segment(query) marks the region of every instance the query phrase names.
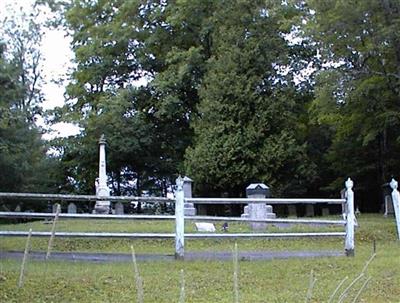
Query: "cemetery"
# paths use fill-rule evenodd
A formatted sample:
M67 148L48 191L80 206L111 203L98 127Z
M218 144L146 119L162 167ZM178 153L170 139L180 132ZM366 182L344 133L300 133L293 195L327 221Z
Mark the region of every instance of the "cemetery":
M241 302L262 300L293 301L307 300L324 301L357 299L369 283L364 295L369 298L366 302L375 302L385 297L391 300L399 295L399 225L395 223L398 213L399 194L396 181L392 180L390 199L385 195L385 210L390 201L392 211L386 210L384 215L355 215L354 206L353 182L349 179L345 182L346 190L342 199L298 199L270 198L269 187L264 184L251 184L246 188L247 198L192 198L192 180L188 177L176 179L175 199L156 197L131 197L111 196L106 181L105 139L103 135L99 141L99 174L96 180L96 195L91 196L11 193L0 193L2 199L18 197L21 204L27 199L64 202L64 207L54 202L50 212L23 212L20 207L13 212L0 212L0 217L14 224L2 225L0 254L2 266L0 276L5 287L2 299L10 297L26 300L29 288L37 299L44 297L62 301L109 300L147 302L168 302L184 298L189 302L230 302L241 298ZM174 203L174 215L144 214L124 214L124 202ZM246 204L240 217L225 217L197 215L196 202L203 205L237 203ZM298 218L295 211L297 205L307 203L313 207L318 203L338 205L341 211L332 215L326 210L316 217L312 207L306 207L306 216ZM273 205L290 205L289 217L280 218L273 211ZM78 213L77 204L94 202L93 213ZM263 280L271 280L292 290L283 292L275 287L265 288ZM54 290L53 286L80 289L73 293L65 294ZM168 282L159 286L158 275L166 278ZM246 272L257 275L257 285ZM83 292L77 280L87 284ZM100 287L100 293L90 291L91 287ZM155 282L160 292L151 291ZM35 283L45 283L46 287L38 288ZM138 276L144 284L138 288ZM393 287L384 284L388 278ZM16 223L22 219L29 220L25 223ZM19 272L18 289L15 283ZM213 289L218 284L218 292ZM208 269L199 271L198 267ZM98 274L102 279L95 279ZM282 267L279 271L274 267Z
M223 0L0 0L0 303L23 302L250 303L268 302L345 303L400 303L400 31L400 0L293 0L289 1Z

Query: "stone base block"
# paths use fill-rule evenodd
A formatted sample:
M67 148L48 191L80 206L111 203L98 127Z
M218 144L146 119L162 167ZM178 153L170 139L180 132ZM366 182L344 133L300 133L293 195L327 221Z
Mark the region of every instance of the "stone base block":
M329 208L322 208L322 216L329 216L330 214Z
M185 208L184 211L184 215L187 216L195 216L196 214L196 209L194 208Z
M267 213L266 215L266 219L275 219L276 218L276 214L274 213Z
M196 208L194 208L194 204L192 203L184 203L184 215L187 216L195 216L196 214Z
M110 202L108 201L97 201L95 205L93 213L96 214L109 214L110 212Z
M252 229L252 230L256 231L260 230L261 231L266 229L268 225L268 223L262 223L254 222L250 222L250 226ZM263 219L274 219L276 218L276 214L274 213L267 213ZM255 218L258 219L262 219L260 218Z

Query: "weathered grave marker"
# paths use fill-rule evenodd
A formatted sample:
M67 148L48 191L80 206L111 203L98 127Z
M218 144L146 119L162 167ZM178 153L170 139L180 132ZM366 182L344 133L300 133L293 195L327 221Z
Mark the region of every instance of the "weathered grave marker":
M123 215L124 213L124 207L123 203L119 202L118 201L115 205L115 214L118 215Z
M324 207L323 209L322 207L322 216L329 216L330 215L330 211L328 207Z
M394 209L392 195L392 189L390 183L386 183L382 185L383 193L384 204L383 205L384 217L388 217L390 215L394 215Z
M70 203L68 206L68 213L73 214L77 213L77 208L75 204L74 203Z
M215 232L216 230L214 224L210 223L200 222L196 222L195 224L197 231L202 232Z
M263 219L276 218L276 214L274 213L271 205L267 205L263 203L249 203L244 209L244 214L242 214L242 218L259 219ZM246 188L246 192L247 198L252 199L257 199L269 197L270 195L269 187L264 184L260 183L254 183L256 184L251 184ZM250 225L253 230L262 230L267 227L267 223L261 223L251 222Z
M305 216L308 217L313 217L314 215L314 205L312 204L306 204L305 210L306 210Z
M192 186L193 180L186 176L183 179L183 187L184 197L187 198L192 198ZM184 215L187 216L195 216L196 214L196 208L195 208L193 203L190 203L185 201L184 206Z

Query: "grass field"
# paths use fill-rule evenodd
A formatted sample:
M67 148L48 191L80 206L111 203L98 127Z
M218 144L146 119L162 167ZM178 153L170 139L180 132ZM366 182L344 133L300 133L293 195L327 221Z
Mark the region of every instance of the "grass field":
M376 244L377 256L369 266L365 275L349 290L349 296L342 302L351 302L368 276L372 278L357 302L400 302L400 242L396 240L396 231L394 219L385 219L380 215L362 215L359 219L359 227L356 232L356 254L355 258L341 257L260 261L239 261L239 284L240 302L305 302L309 285L310 270L317 278L310 302L326 302L339 283L347 276L348 278L341 288L341 292L356 278L371 255L374 240ZM118 263L99 264L72 262L41 262L29 261L26 269L25 284L23 288L16 288L20 267L20 261L2 259L0 265L0 302L136 302L136 292L132 264ZM180 285L180 270L184 269L186 302L234 302L232 261L206 261L184 262L153 261L138 263L139 269L144 282L144 302L178 302ZM174 253L174 241L159 240L55 239L54 251L129 252L132 244L137 253ZM173 232L174 228L173 222L142 221L138 222L94 220L61 220L56 230L63 231L167 232ZM239 250L324 250L328 249L343 250L343 239L257 240L237 240ZM235 240L187 240L185 250L190 251L229 251L234 247ZM21 230L50 231L51 225L39 221L31 223L0 225L1 230ZM0 250L23 250L26 240L22 238L0 238ZM33 238L32 249L46 251L48 239ZM230 224L230 232L249 232L246 224ZM312 230L310 227L299 226L284 231ZM193 223L188 223L185 229L189 232L194 232ZM322 229L314 227L314 232ZM329 231L338 229L327 227Z

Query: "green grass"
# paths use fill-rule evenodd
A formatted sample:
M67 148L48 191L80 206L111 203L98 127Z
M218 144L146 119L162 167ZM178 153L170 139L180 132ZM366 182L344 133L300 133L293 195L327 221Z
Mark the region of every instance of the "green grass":
M56 238L54 242L54 250L61 251L112 252L129 252L130 245L135 245L137 253L157 253L174 254L174 240L156 240L152 239L146 240L108 239L82 239L70 238L58 239ZM174 233L174 221L137 221L115 220L65 220L58 220L57 227L57 231L115 232L137 232ZM291 250L308 249L310 244L313 249L330 249L337 248L341 249L343 240L339 239L326 239L326 247L321 247L320 242L311 241L305 244L304 240L289 240L292 244L287 248L287 240L244 239L238 241L243 250L265 249L270 250L293 249ZM186 249L195 251L214 250L230 250L235 240L186 240ZM3 230L13 230L26 231L32 228L33 231L51 231L52 224L44 224L44 220L29 223L17 224L0 225ZM280 229L276 227L269 227L267 231L276 232L311 231L343 231L344 227L338 226L317 228L301 225L286 229ZM25 243L25 238L5 238L0 245L0 249L5 250L23 250ZM229 226L229 233L238 232L242 233L251 232L248 224L240 223L231 223ZM48 238L34 238L32 241L32 249L43 251L47 249ZM196 231L193 222L187 222L185 228L185 232L195 233ZM216 227L220 229L221 223L216 223Z
M362 294L359 302L399 302L400 292L400 245L396 238L395 224L393 219L385 219L380 215L362 215L359 219L360 226L356 232L356 256L352 258L343 257L262 261L239 261L239 280L240 302L304 302L308 288L310 271L313 270L317 279L311 302L326 302L329 296L344 277L349 276L346 286L357 276L372 253L373 241L376 240L377 256L368 268L367 273L372 279ZM63 262L41 262L29 261L26 271L26 281L23 289L16 288L19 272L20 260L0 260L0 302L135 302L136 295L132 264L115 263L103 264ZM180 270L184 268L186 284L186 302L233 302L233 268L232 261L184 262L155 261L150 262L139 262L139 269L144 281L145 302L177 302L179 298L179 284ZM123 240L55 239L54 251L130 252L130 245L134 245L136 253L173 253L174 241L159 240ZM148 221L137 222L61 220L57 229L66 231L173 232L173 223ZM343 239L257 240L237 240L239 250L279 250L330 249L343 250ZM234 244L234 240L187 240L186 251L217 250L231 250ZM50 230L52 226L38 222L9 225L0 225L1 230ZM0 250L23 250L25 238L0 238ZM33 238L33 249L46 251L48 239ZM245 232L249 231L245 224L230 224L230 232L237 231ZM350 302L365 279L355 285L346 301ZM193 231L193 224L187 224L186 231ZM304 226L294 228L294 230L310 230Z

